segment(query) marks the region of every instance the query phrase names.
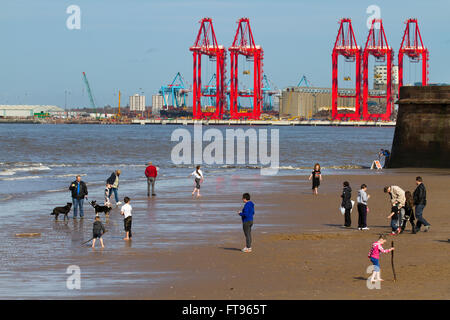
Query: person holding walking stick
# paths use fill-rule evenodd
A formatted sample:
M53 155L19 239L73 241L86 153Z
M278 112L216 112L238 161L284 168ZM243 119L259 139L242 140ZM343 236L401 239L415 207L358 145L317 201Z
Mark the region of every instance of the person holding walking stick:
M374 267L374 270L370 279L373 284L377 281L384 281L380 276L380 271L381 273L379 262L379 256L380 252L384 253L388 253L394 250L394 246L389 249L385 249L381 246L385 243L386 243L386 239L384 235L380 235L378 241L374 242L371 247L371 249L368 256Z

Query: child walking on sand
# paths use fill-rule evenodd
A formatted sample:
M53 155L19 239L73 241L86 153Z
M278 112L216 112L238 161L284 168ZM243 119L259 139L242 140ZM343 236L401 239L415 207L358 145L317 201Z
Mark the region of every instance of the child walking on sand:
M192 196L194 196L196 191L197 193L197 197L201 197L200 192L200 183L203 182L204 178L204 177L199 165L197 165L195 171L191 173L191 176L194 176L194 181L195 185L192 194Z
M393 205L391 209L391 214L386 218L391 219L391 228L392 230L391 235L395 235L399 234L401 230L400 227L400 210L397 205Z
M103 241L102 236L105 232L105 229L103 225L100 220L100 216L96 216L93 225L93 241L92 248L95 248L96 239L99 239L100 243L102 248L104 248L104 244Z
M318 193L318 188L320 185L321 180L322 182L321 168L319 163L317 163L314 165L314 169L311 174L309 178L310 181L312 178L312 189L313 195L317 195Z
M244 193L242 197L242 199L245 204L242 211L237 213L241 216L243 225L243 229L246 240L246 246L240 251L247 253L252 252L251 244L252 245L251 229L253 225L254 208L254 204L251 200L250 202L250 197L249 193Z
M126 233L126 237L122 240L131 240L132 236L131 228L132 224L132 208L130 204L130 198L125 196L124 200L124 204L121 209L121 213L124 217L124 229Z
M384 235L380 235L378 241L374 242L371 247L371 249L368 256L370 260L374 266L374 270L371 277L370 277L372 284L376 281L384 281L384 280L380 278L380 273L379 256L380 252L387 253L391 252L395 248L393 247L387 250L382 247L382 246L386 241L385 237Z

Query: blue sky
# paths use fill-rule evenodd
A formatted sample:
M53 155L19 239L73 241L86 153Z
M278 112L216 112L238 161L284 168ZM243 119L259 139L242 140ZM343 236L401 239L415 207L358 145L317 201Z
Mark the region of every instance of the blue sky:
M397 54L404 28L404 21L410 17L418 18L424 44L430 49L430 82L450 82L449 54L450 50L450 4L449 0L423 1L382 1L378 0L338 1L320 1L210 0L146 0L115 1L111 0L39 0L3 0L0 5L0 104L49 104L64 107L66 90L68 93L68 107L89 106L81 75L84 70L87 74L98 105L117 105L117 91L121 89L126 105L129 95L143 91L149 99L164 84L169 83L179 70L188 82L192 84L192 55L188 49L193 43L199 27L198 21L205 16L213 18L218 43L230 47L236 28L236 21L241 17L249 17L255 40L264 50L264 71L279 88L297 84L303 73L317 86L331 86L331 52L338 28L338 20L343 17L351 17L358 44L363 47L368 33L365 20L371 15L365 12L369 5L379 5L389 43ZM81 8L81 30L69 30L66 26L67 15L66 8L73 3Z

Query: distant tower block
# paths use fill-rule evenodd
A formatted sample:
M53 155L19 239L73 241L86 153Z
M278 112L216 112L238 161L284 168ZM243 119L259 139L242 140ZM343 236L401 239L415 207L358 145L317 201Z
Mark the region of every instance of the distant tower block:
M356 41L351 22L351 19L347 18L340 19L340 27L336 39L332 53L332 120L339 120L344 119L353 120L360 120L361 88L361 50ZM341 95L338 91L338 57L339 55L343 56L347 62L355 62L355 95ZM338 98L346 98L355 99L355 113L338 113Z

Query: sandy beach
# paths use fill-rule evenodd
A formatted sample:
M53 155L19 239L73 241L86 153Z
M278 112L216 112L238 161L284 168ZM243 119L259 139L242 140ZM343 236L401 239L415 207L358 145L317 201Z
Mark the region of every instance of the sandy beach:
M28 294L32 294L36 279L27 279L23 274L40 276L40 292L33 293L32 298L123 299L450 299L450 293L450 235L448 190L449 172L442 170L408 170L363 175L325 175L318 196L313 196L306 176L281 176L275 177L245 176L230 178L236 183L234 188L219 188L217 179L206 181L201 199L192 199L189 186L181 190L159 190L157 198L147 200L143 193L134 199L133 225L134 239L130 242L123 241L123 226L119 211L115 209L106 223L109 234L105 234L106 249L94 249L79 246L81 240L87 240L92 228L92 213L82 221L54 222L47 216L28 222L27 227L10 222L9 229L24 232L42 232L42 237L26 239L12 237L12 232L4 235L19 252L13 257L5 257L21 266L14 270L22 275L21 281L25 286L29 280ZM381 255L381 275L384 280L380 290L366 288L369 247L379 233L390 231L388 216L390 207L388 197L382 190L385 185L398 185L413 192L415 176L421 174L428 191L428 203L423 216L432 224L431 231L412 234L410 224L400 236L388 236L388 244L394 239L397 282L393 281L389 254ZM352 229L342 228L343 217L338 210L343 180L348 180L353 189L352 199L356 201L357 191L361 183L367 183L370 196L368 220L369 231L357 231L357 210L352 212ZM242 207L241 196L243 191L249 191L256 206L255 224L253 230L253 253L239 252L244 245L242 226L236 211ZM82 271L82 289L71 292L63 287L67 276L63 270L72 264L79 265ZM21 263L20 248L24 246L40 248L43 254L41 262ZM170 237L171 232L158 230L162 226L171 224L172 217L186 214L186 220L175 229L178 240ZM42 291L44 281L60 282L60 296L54 290ZM4 283L13 290L16 283ZM43 229L39 224L51 226Z

